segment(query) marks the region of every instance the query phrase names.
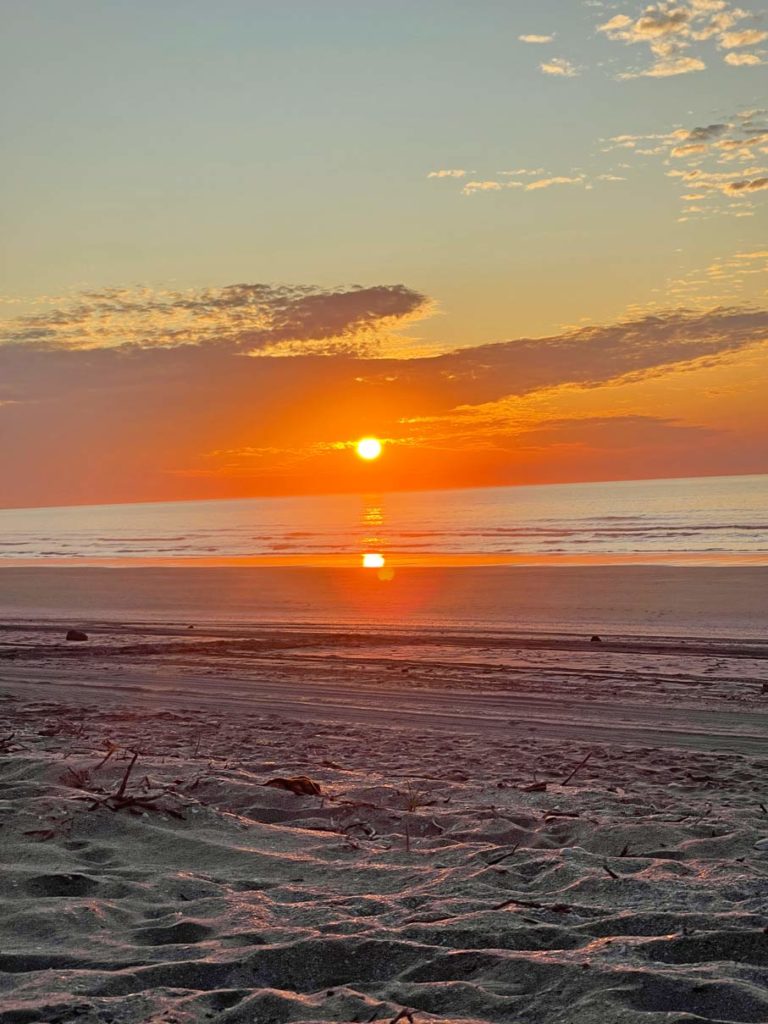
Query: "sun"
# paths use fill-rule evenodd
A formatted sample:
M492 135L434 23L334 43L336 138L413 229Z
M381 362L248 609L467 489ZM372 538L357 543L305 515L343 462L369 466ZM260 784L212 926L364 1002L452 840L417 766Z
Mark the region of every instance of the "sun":
M356 445L356 452L359 457L365 460L369 461L377 459L382 453L382 444L376 437L365 437L358 441Z
M373 568L380 569L384 567L385 563L385 558L381 553L367 552L362 555L362 566L365 568Z

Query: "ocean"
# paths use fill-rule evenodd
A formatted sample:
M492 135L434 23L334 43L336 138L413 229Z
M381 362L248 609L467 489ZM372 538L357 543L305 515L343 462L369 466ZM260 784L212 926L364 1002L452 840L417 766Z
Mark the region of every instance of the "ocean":
M383 565L563 561L674 563L678 561L733 564L768 561L768 475L753 475L355 495L174 502L0 510L0 559L16 564L94 561L98 563L139 564L177 562L228 564L228 560L300 565Z

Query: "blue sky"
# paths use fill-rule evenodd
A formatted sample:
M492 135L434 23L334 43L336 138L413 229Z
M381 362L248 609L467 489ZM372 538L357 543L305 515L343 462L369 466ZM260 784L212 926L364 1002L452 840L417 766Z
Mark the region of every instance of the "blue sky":
M4 135L14 140L3 169L9 259L4 276L11 294L30 296L123 283L223 284L242 279L310 281L328 285L352 281L406 281L435 295L448 315L428 330L459 343L506 332L548 330L574 317L615 315L625 302L641 301L680 265L758 239L764 225L725 218L676 226L677 192L658 161L625 169L627 180L585 192L552 188L547 196L466 196L425 176L436 168L466 168L489 180L501 169L541 167L554 176L615 172L619 154L601 153L601 140L623 134L652 134L722 119L758 105L767 83L763 68L730 68L709 42L707 71L664 78L615 81L622 68L649 63L642 48L610 40L598 30L614 9L553 0L533 4L335 0L269 3L75 3L4 4ZM500 307L497 290L514 288L516 279L526 300L516 318ZM544 75L538 65L556 57L584 69L573 78ZM529 33L555 36L551 44L524 44L517 37Z

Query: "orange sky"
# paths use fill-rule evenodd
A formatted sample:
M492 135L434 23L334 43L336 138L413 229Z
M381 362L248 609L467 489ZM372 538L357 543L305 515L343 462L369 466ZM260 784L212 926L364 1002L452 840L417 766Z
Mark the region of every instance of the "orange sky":
M220 304L217 326L227 341L188 340L177 345L99 344L89 348L37 342L0 346L4 435L0 461L6 506L473 486L768 471L763 380L768 379L765 315L759 311L670 312L538 339L521 339L407 358L370 350L379 319L388 333L400 316L405 330L426 301L406 288L320 294L307 308L307 295L279 296L271 309L269 293L258 295L260 335L241 325L243 311L230 294L206 295L207 317ZM354 441L369 433L385 440L383 456L366 464L354 455ZM107 315L81 304L73 315L82 329ZM154 310L158 331L166 330L167 312ZM60 310L51 320L58 330L67 319ZM280 350L287 334L294 354ZM144 316L153 313L144 295Z

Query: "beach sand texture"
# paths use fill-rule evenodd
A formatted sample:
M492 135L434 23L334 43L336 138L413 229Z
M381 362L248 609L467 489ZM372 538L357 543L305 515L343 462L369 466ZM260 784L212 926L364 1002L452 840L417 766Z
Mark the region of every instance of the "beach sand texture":
M0 634L0 847L0 1023L51 1022L381 1022L396 1020L600 1024L767 1021L768 1015L768 645L763 640L607 634L595 645L585 635L501 630L275 627L52 621L7 623ZM63 642L69 624L87 628L88 643Z

